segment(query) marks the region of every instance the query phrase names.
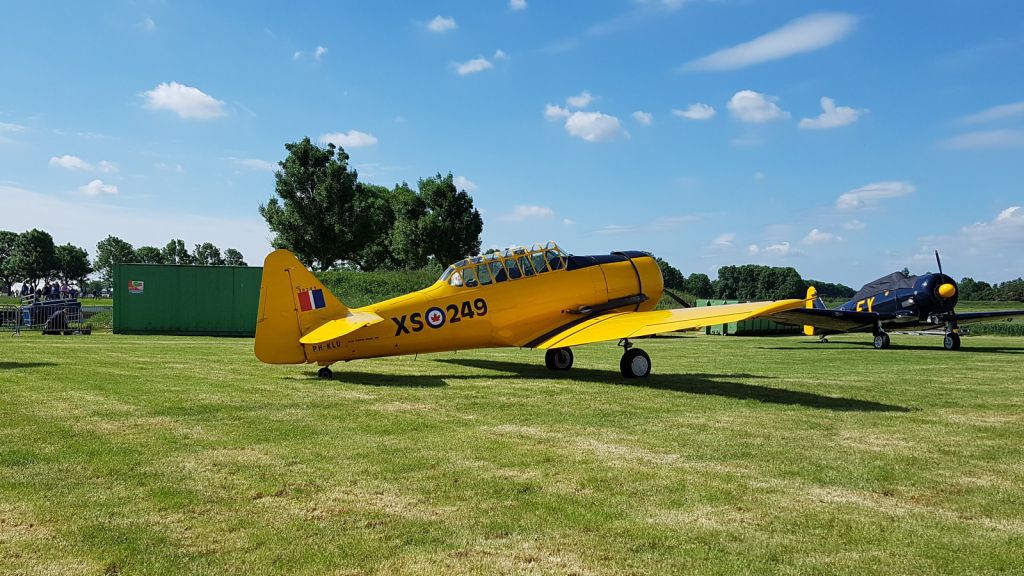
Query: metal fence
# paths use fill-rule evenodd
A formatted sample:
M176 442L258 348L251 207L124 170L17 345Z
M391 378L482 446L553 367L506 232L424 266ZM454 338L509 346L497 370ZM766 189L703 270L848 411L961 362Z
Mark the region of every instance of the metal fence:
M89 332L89 327L85 324L80 302L75 299L61 299L37 300L33 297L29 297L22 300L21 305L0 305L0 330L9 331L17 334L23 331L40 331L45 334L80 334Z

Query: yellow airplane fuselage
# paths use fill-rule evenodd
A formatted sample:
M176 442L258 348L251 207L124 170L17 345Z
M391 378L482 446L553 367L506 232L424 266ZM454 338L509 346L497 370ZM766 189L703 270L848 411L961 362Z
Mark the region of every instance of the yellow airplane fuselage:
M384 318L383 322L364 327L354 333L324 343L304 345L307 361L321 364L365 358L479 348L524 346L553 330L582 317L580 309L644 293L646 301L610 309L616 311L653 309L663 294L663 282L659 267L651 257L643 256L626 261L594 265L572 270L554 270L522 278L472 287L456 286L440 281L422 290L351 311L372 313Z

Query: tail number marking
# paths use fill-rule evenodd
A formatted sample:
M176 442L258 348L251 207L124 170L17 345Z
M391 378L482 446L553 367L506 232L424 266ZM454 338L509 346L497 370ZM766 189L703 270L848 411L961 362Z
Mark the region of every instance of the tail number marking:
M485 316L488 312L488 307L486 301L480 297L471 302L466 300L459 305L454 303L447 306L443 309L439 307L431 307L423 313L418 312L391 318L396 327L395 336L422 331L426 325L433 329L441 329L447 324L459 323L464 319L471 319L478 316Z

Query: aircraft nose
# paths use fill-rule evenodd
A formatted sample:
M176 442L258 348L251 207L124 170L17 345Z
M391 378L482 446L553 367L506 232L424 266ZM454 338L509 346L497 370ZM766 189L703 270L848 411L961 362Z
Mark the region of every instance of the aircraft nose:
M938 289L938 293L942 298L947 299L951 298L956 295L957 290L955 285L951 283L943 283Z

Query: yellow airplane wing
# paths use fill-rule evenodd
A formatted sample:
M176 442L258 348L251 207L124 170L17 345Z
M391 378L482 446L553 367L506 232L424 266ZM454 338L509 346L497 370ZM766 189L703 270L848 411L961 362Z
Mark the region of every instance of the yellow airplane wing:
M621 312L594 317L579 323L572 323L559 332L542 341L534 347L541 349L562 348L602 341L623 339L726 323L736 322L804 306L804 300L798 299L698 307L640 312Z
M383 321L383 318L376 314L368 312L350 312L344 317L329 321L300 338L299 342L303 344L320 344L341 337L364 327Z

